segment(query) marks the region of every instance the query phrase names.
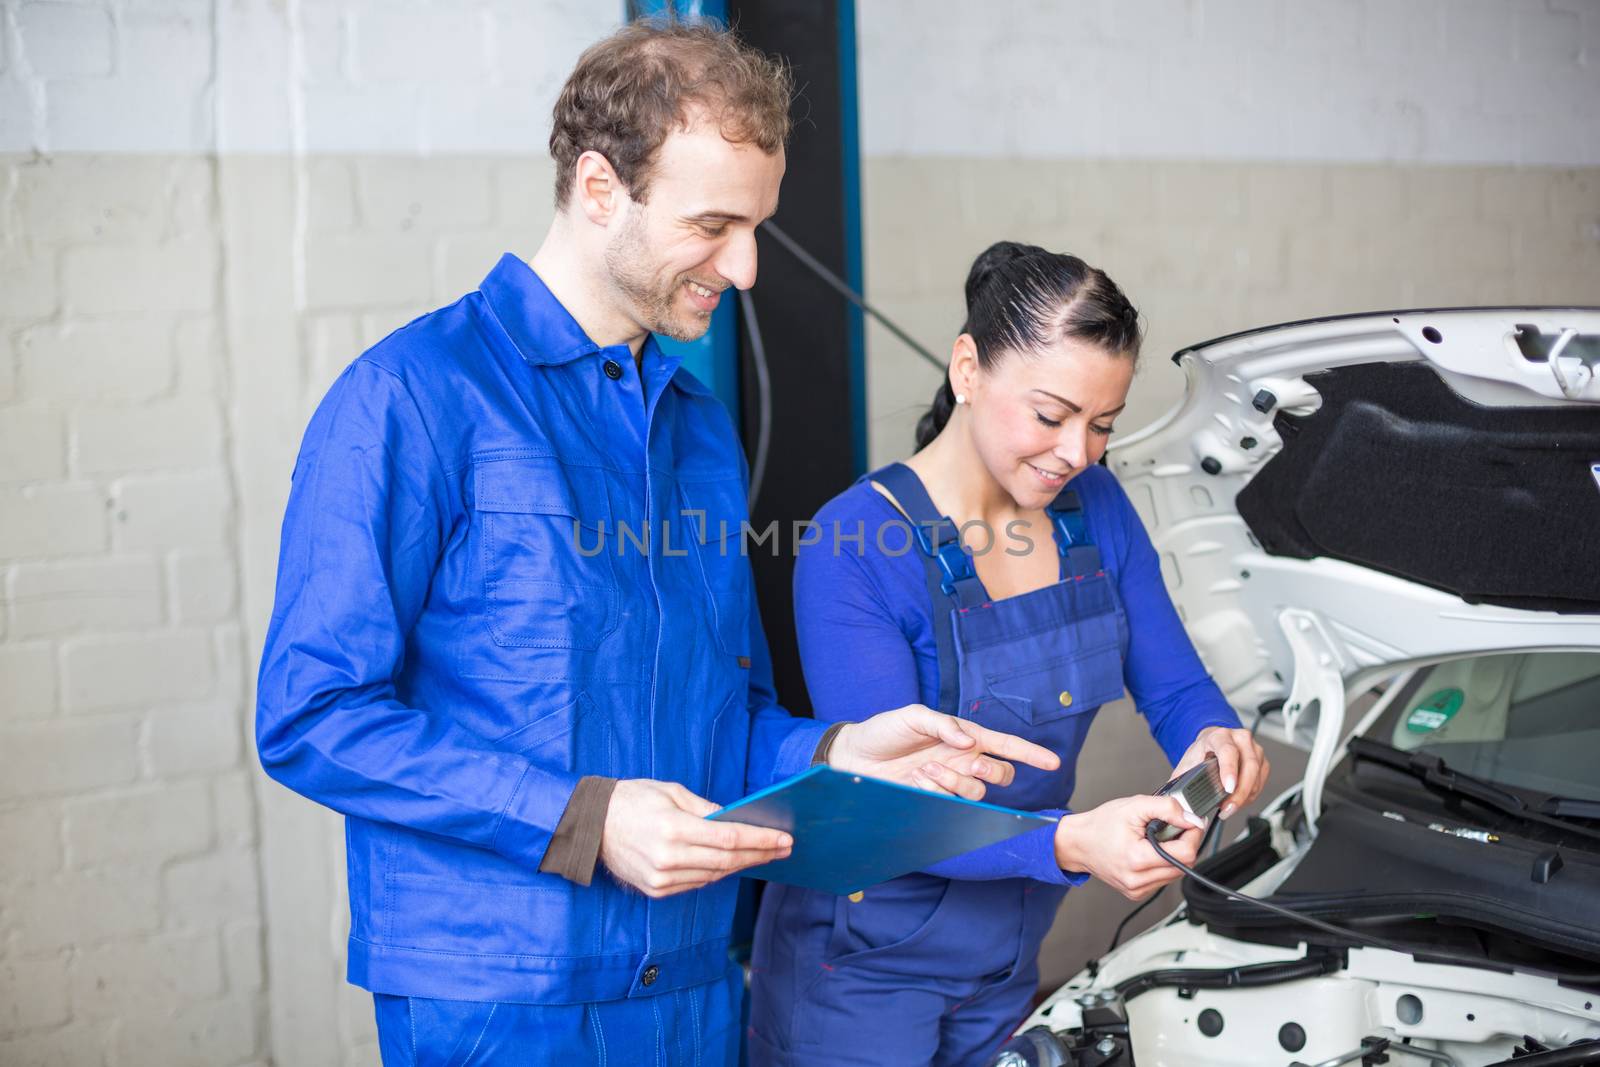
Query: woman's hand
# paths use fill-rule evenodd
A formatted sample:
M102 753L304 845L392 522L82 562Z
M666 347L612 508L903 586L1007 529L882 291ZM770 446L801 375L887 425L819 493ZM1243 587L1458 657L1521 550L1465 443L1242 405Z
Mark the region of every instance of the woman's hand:
M1174 858L1192 867L1195 862L1205 823L1187 812L1174 796L1137 796L1112 800L1088 811L1066 815L1058 823L1055 838L1056 861L1064 871L1087 872L1132 900L1141 900L1183 874L1160 857L1145 837L1145 827L1156 818L1185 829L1182 835L1161 845Z
M1225 789L1229 795L1219 814L1224 820L1255 799L1265 785L1269 775L1270 765L1262 747L1247 729L1215 726L1202 729L1174 769L1174 777L1203 761L1207 753L1215 752Z

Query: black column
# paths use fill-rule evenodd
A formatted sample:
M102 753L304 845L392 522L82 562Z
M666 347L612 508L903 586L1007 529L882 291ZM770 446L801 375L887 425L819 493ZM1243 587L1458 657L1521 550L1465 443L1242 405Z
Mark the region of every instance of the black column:
M752 292L769 367L772 392L772 420L768 465L751 520L758 531L774 520L779 521L781 549L774 559L767 548L751 549L757 592L771 652L779 697L794 713L811 714L795 642L792 587L794 521L809 519L823 503L846 488L859 473L865 450L861 389L861 324L855 308L764 232L759 242L758 282ZM859 284L859 202L855 116L854 4L846 0L729 0L729 23L749 45L788 59L799 91L792 108L794 124L775 224L838 275ZM749 341L741 329L740 380L747 451L753 456L759 412Z

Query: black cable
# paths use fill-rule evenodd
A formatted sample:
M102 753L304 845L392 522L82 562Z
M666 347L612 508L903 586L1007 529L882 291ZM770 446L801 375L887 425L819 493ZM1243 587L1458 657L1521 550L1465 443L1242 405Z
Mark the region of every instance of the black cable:
M1229 899L1253 905L1288 919L1366 946L1409 956L1421 956L1428 962L1444 962L1481 968L1492 962L1483 957L1474 957L1428 948L1408 948L1315 918L1255 897L1249 896L1211 880L1175 858L1164 849L1156 837L1156 830L1153 825L1147 825L1145 837L1163 860L1202 886ZM1573 973L1540 968L1524 968L1565 981L1586 984L1600 983L1600 973Z
M1163 885L1153 894L1141 902L1120 921L1108 946L1101 956L1108 955L1120 944L1123 933L1128 925L1147 908L1163 895L1167 886ZM1204 849L1207 841L1215 836L1220 841L1220 820L1213 820L1207 828L1199 848Z
M875 308L868 304L862 295L808 252L792 238L769 220L760 225L765 230L802 263L838 292L885 327L894 335L943 374L948 369L945 363Z
M1257 708L1255 716L1250 728L1250 737L1255 739L1267 715L1271 713L1281 711L1285 703L1284 699L1278 698L1263 703ZM1215 857L1221 849L1223 835L1219 832L1211 843L1210 857Z
M1277 712L1281 712L1286 702L1283 698L1276 698L1265 702L1258 706L1254 720L1250 728L1251 737L1255 738L1267 715Z
M1296 922L1303 923L1341 938L1348 938L1371 947L1394 951L1403 951L1390 944L1364 934L1336 926L1260 899L1245 895L1215 882L1174 858L1162 846L1155 835L1155 829L1147 827L1146 837L1161 858L1204 887L1232 899L1255 904L1264 909Z
M1116 949L1119 944L1125 928L1140 914L1162 896L1167 887L1163 885L1155 893L1139 904L1121 920L1115 930L1110 943L1102 955L1107 955Z
M1584 1067L1600 1063L1600 1042L1585 1040L1562 1049L1546 1049L1523 1056L1514 1056L1510 1059L1499 1061L1489 1067Z
M745 323L756 378L758 405L758 420L756 447L751 465L750 484L747 507L753 515L755 503L761 491L768 462L772 419L772 398L770 374L762 336L759 329L754 302L748 290L739 290L741 317Z

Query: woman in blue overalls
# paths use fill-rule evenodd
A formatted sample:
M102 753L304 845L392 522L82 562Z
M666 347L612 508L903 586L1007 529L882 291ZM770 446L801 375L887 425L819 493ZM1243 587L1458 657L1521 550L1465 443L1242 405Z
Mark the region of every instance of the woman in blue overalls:
M1185 821L1172 798L1130 797L1069 814L1076 759L1097 708L1129 691L1172 763L1186 768L1216 751L1231 794L1224 815L1256 796L1267 774L1266 761L1198 660L1162 584L1156 554L1128 499L1099 459L1128 392L1140 339L1136 313L1114 281L1076 257L1003 241L979 256L966 282L967 321L954 346L948 377L918 429L918 453L862 479L817 513L822 537L801 552L795 578L797 624L806 679L818 718L848 721L916 701L1046 744L1063 760L1056 773L1017 767L1013 783L991 787L986 801L1062 816L1057 824L845 898L777 884L767 886L754 949L750 1045L752 1065L951 1065L981 1062L1025 1016L1037 985L1037 953L1066 890L1094 875L1136 900L1178 876L1142 838L1148 820ZM1200 834L1192 827L1171 850L1192 861ZM935 767L923 785L941 787Z

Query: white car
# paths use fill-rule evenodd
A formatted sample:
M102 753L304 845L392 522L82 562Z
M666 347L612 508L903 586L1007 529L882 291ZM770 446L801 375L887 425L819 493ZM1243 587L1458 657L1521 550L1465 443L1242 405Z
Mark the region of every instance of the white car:
M1161 555L1168 587L1210 671L1243 716L1309 750L1308 772L1240 835L1197 863L1198 872L1241 898L1184 879L1181 906L1168 918L1099 959L1046 999L991 1062L1006 1067L1185 1067L1312 1064L1600 1065L1600 309L1518 308L1393 312L1302 322L1230 336L1179 352L1189 391L1175 411L1115 449L1108 460L1140 512ZM1335 927L1320 930L1245 898L1261 899Z

